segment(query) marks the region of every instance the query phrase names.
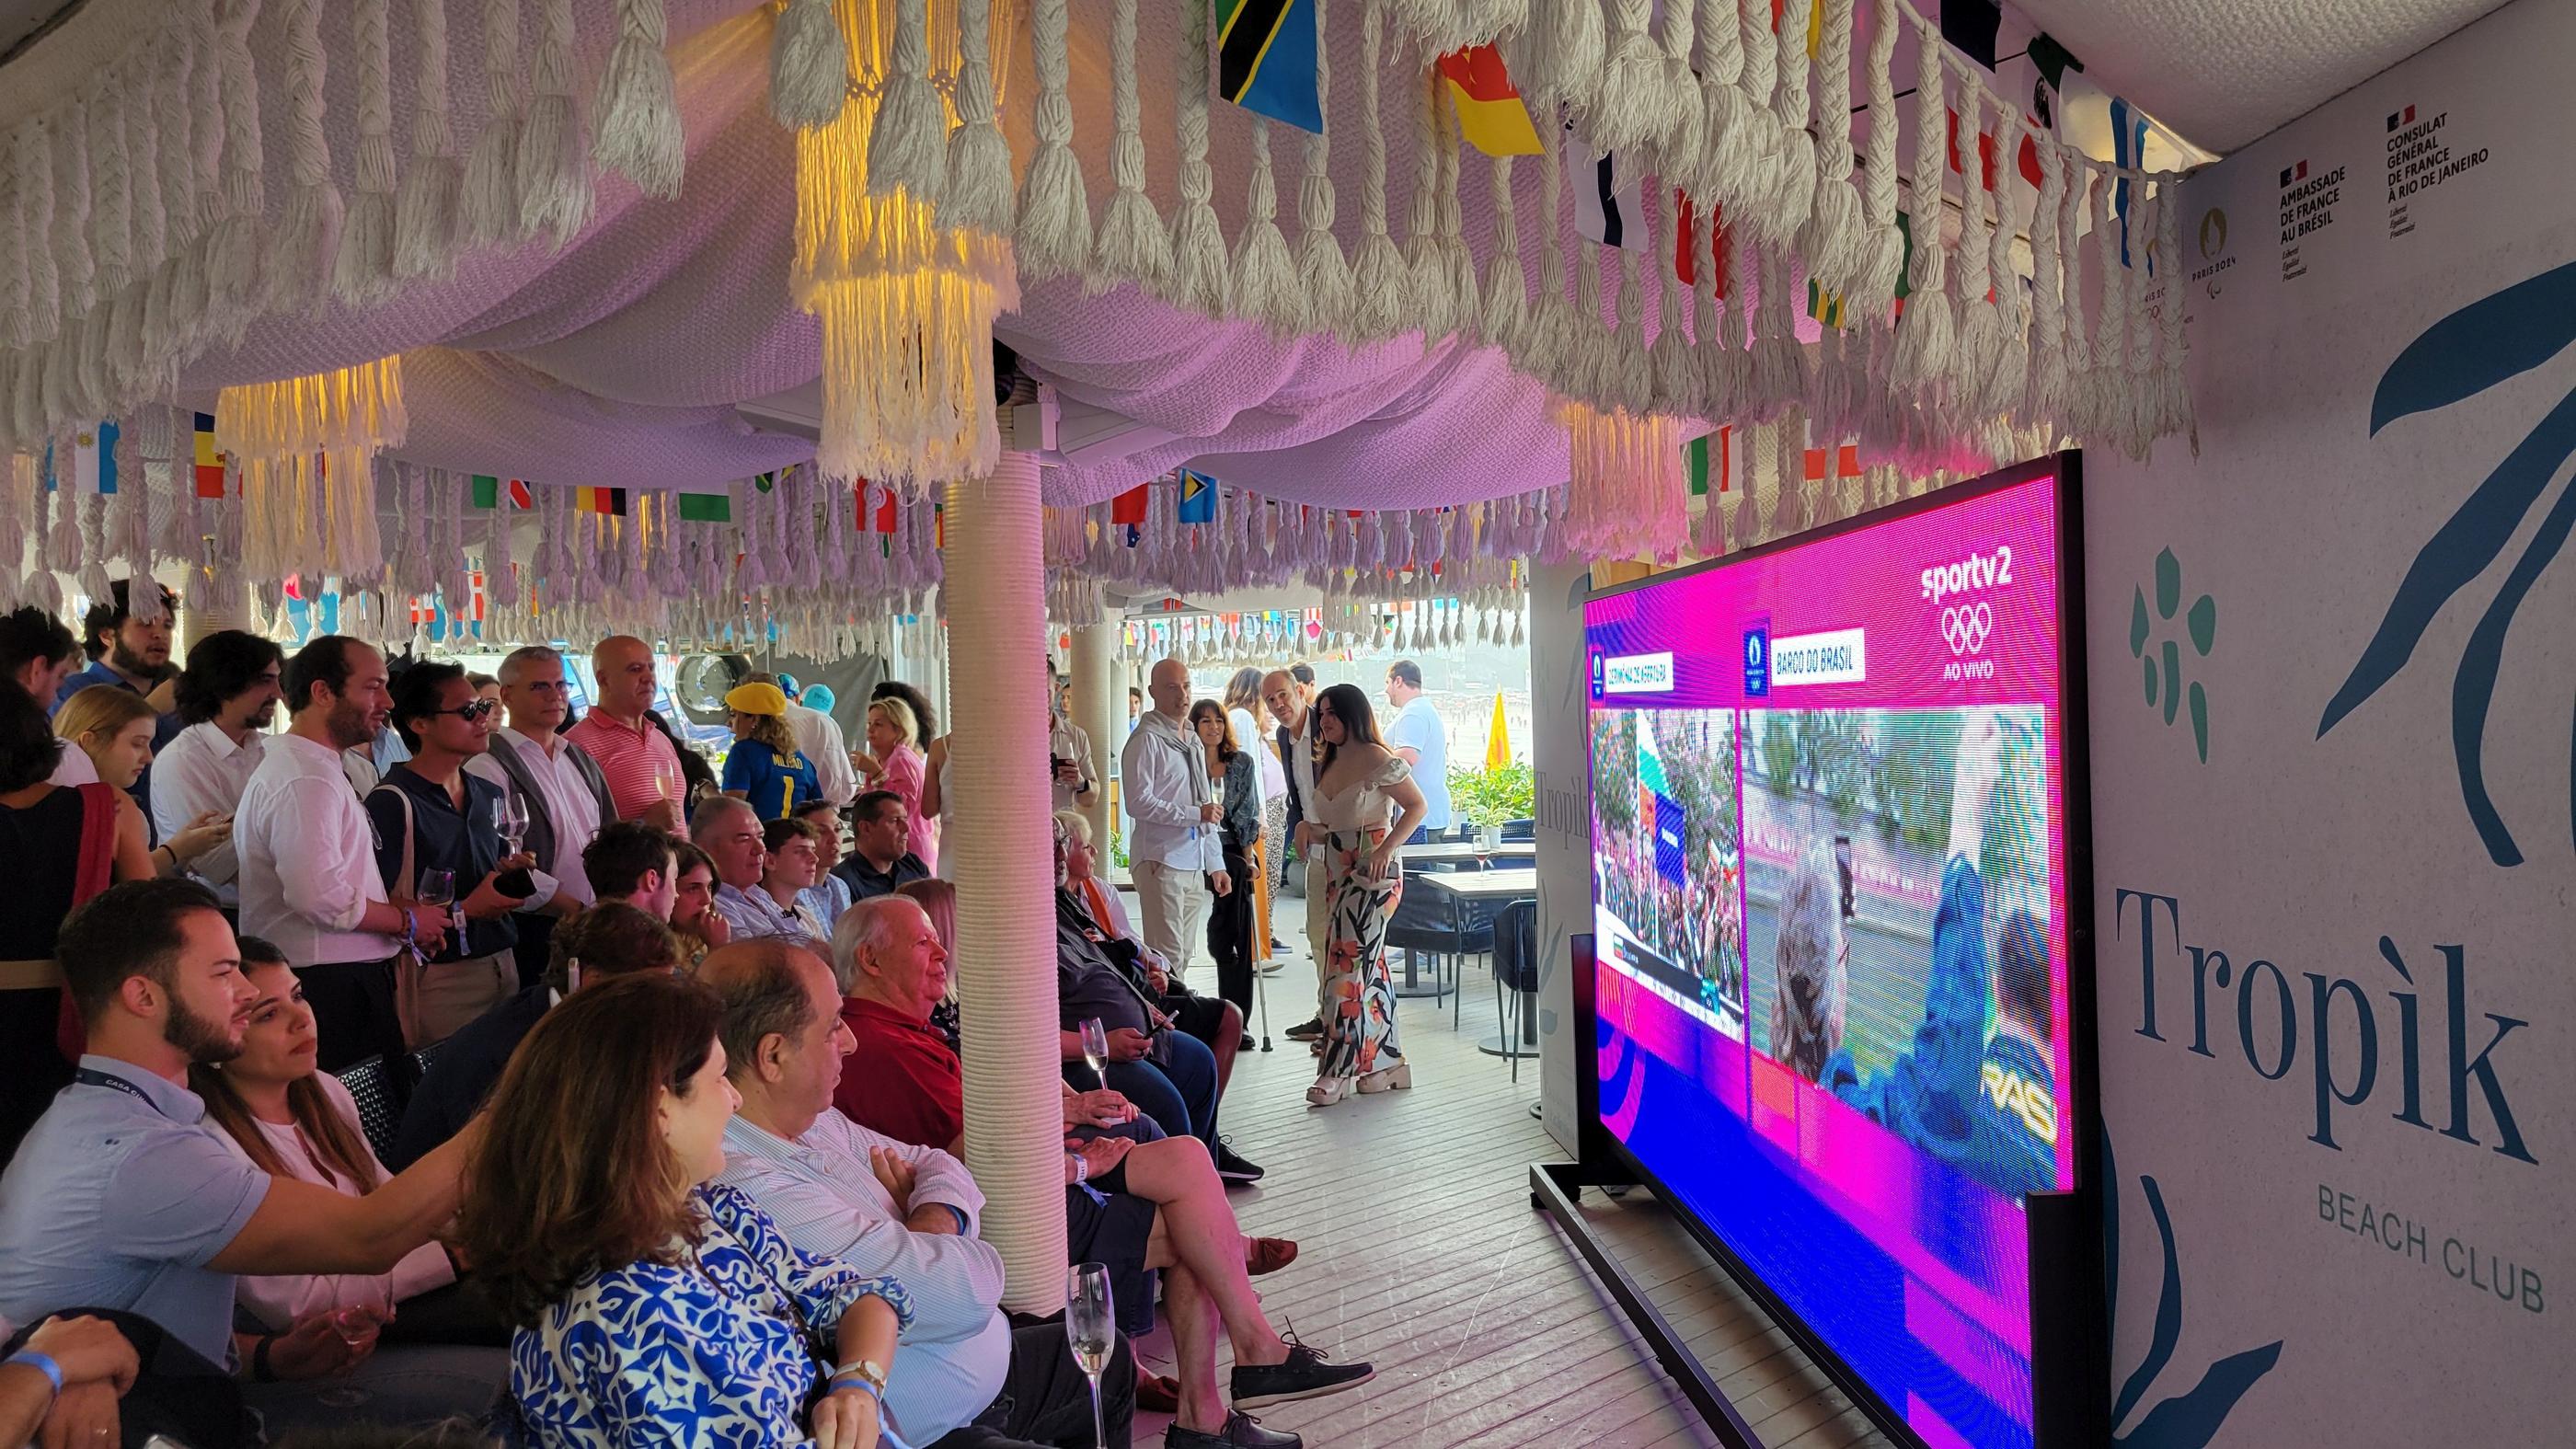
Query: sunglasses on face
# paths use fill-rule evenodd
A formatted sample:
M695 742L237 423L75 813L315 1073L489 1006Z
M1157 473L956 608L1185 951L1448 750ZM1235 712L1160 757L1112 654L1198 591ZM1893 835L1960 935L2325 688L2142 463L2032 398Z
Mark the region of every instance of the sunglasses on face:
M492 700L476 699L456 708L435 710L430 713L441 715L454 715L469 722L481 720L490 714L496 706Z

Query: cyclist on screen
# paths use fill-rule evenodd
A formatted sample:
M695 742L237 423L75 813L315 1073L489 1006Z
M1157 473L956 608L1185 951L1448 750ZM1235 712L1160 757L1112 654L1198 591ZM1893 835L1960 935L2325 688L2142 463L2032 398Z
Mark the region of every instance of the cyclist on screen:
M1849 1051L1839 1051L1826 1065L1820 1084L1910 1143L1947 1160L2013 1197L2057 1187L2053 998L2045 931L2029 911L2013 910L2002 920L1991 970L1987 959L1985 885L1978 868L1988 805L2001 774L2005 727L1995 712L1981 711L1969 721L1960 741L1949 841L1935 921L1925 1015L1909 1048L1884 1072L1863 1083ZM1990 1039L1985 1030L1990 990L1996 1027Z

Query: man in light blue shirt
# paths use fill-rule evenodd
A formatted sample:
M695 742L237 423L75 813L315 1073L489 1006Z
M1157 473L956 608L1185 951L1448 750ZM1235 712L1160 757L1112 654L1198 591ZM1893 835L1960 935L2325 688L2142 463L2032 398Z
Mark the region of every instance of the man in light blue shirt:
M1420 667L1412 660L1398 660L1388 667L1385 695L1398 712L1386 731L1386 745L1406 761L1428 807L1428 816L1407 844L1420 843L1447 830L1451 823L1451 804L1447 774L1445 728L1425 695Z
M189 1066L238 1056L255 993L241 974L233 933L203 885L176 878L119 883L72 913L58 935L57 956L84 1019L90 1052L0 1176L0 1317L27 1323L70 1307L115 1308L145 1316L215 1364L230 1361L235 1274L383 1274L454 1215L459 1196L459 1168L477 1133L471 1130L365 1197L261 1172L205 1122L205 1104L185 1086ZM254 1367L265 1367L265 1346L255 1345Z
M799 1250L902 1281L915 1308L884 1396L888 1422L910 1445L956 1448L1091 1442L1089 1390L1072 1357L1062 1322L1013 1330L999 1308L1005 1274L998 1252L975 1236L985 1199L962 1164L945 1151L907 1144L860 1127L830 1105L854 1039L840 1016L841 995L821 957L778 940L724 946L708 956L695 977L723 997L727 1073L742 1102L725 1131L727 1166L720 1180L747 1193ZM1124 1339L1101 1383L1110 1445L1127 1444L1135 1374Z

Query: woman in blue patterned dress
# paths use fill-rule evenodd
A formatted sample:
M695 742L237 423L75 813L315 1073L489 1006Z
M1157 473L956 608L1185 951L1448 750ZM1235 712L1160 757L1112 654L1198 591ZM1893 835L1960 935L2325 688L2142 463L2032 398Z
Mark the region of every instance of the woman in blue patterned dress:
M812 1442L828 1449L872 1449L879 1441L882 1388L910 1305L901 1284L797 1252L748 1198L709 1181L723 1169L722 1131L738 1105L717 1037L721 1006L706 988L658 974L616 980L575 994L544 1016L521 1045L496 1092L460 1215L462 1249L513 1325L512 1397L538 1449L764 1449Z

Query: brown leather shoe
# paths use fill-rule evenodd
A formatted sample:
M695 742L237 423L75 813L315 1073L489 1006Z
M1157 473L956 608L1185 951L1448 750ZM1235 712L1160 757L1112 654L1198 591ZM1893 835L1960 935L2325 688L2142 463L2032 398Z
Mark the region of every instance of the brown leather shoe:
M1250 1276L1261 1276L1278 1271L1293 1263L1298 1256L1299 1248L1296 1241L1278 1238L1259 1237L1248 1240L1247 1255L1247 1271Z

